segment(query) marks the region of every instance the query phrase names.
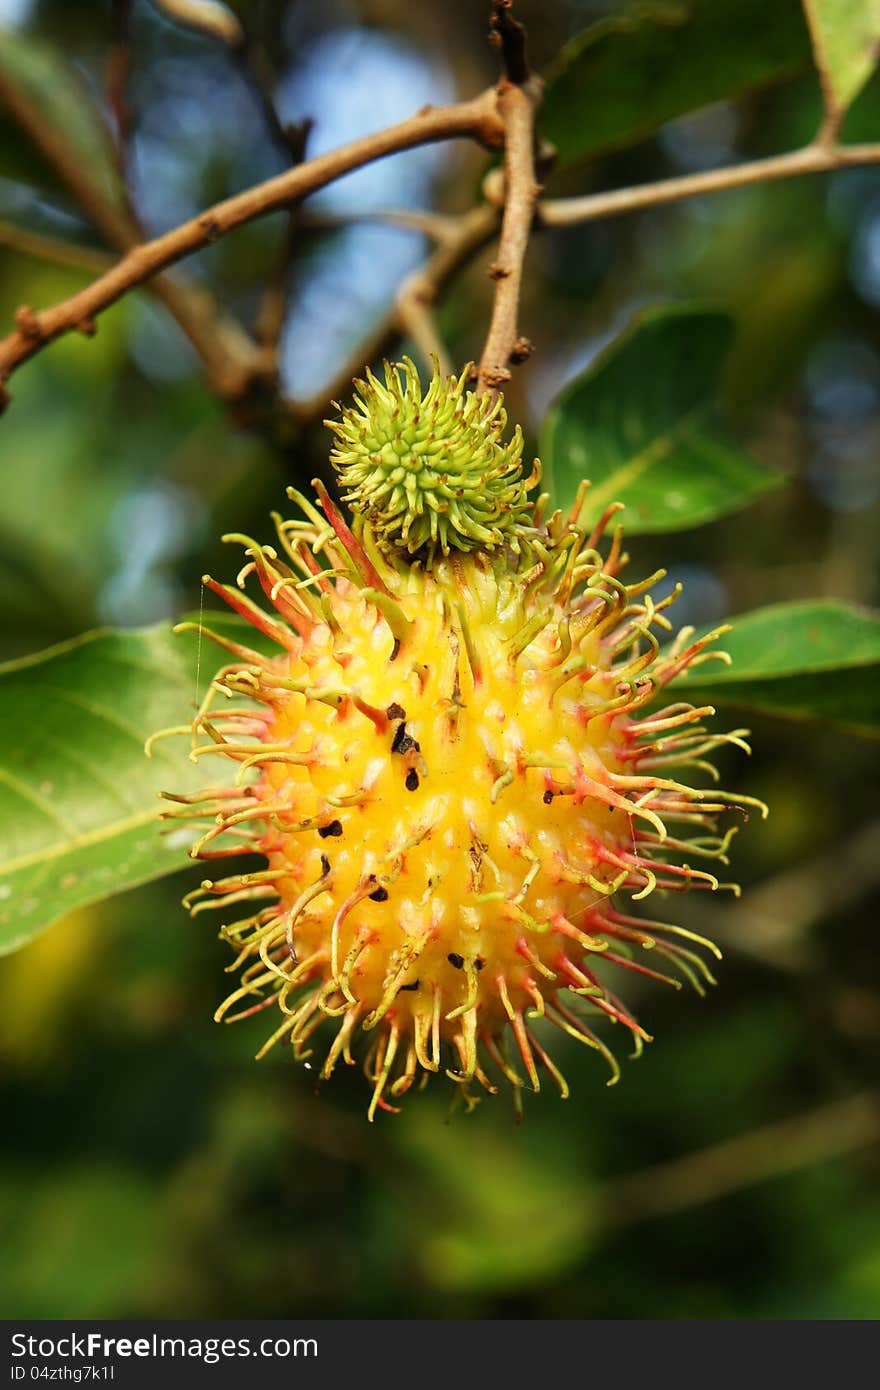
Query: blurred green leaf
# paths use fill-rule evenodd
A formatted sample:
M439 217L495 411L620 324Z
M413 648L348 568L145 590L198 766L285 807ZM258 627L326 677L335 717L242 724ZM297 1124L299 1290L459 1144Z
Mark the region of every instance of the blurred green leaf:
M0 30L0 78L14 89L19 98L37 111L50 137L57 139L69 157L86 170L103 193L121 204L122 186L114 168L112 150L107 129L86 82L57 48L27 35ZM0 89L0 175L33 184L56 193L63 186L51 163L23 136L12 114L6 110Z
M68 911L186 867L187 830L159 836L159 791L187 792L204 783L206 775L160 741L151 760L144 757L144 740L158 729L185 723L195 695L198 658L194 639L173 637L166 625L139 630L91 633L43 653L0 666L0 823L3 827L4 863L0 864L0 953L16 949Z
M833 600L809 600L770 606L736 618L722 645L733 661L730 667L702 665L676 680L670 688L695 703L718 703L796 719L821 718L852 732L875 737L880 736L880 615Z
M412 1233L425 1277L434 1288L476 1292L495 1290L517 1293L564 1274L590 1251L598 1233L600 1215L595 1208L597 1188L587 1164L573 1165L564 1148L545 1135L543 1143L525 1139L515 1144L503 1132L478 1123L445 1127L438 1122L443 1111L426 1103L408 1116L400 1141L415 1172L423 1198Z
M738 97L751 90L788 78L810 65L808 33L798 0L678 0L674 3L641 4L631 15L604 20L584 31L564 47L548 78L541 118L543 135L556 146L560 166L643 140L665 122L709 103Z
M683 530L738 510L780 483L782 477L756 465L729 442L713 421L713 404L721 368L732 337L732 320L718 311L673 304L651 307L636 317L627 330L610 344L550 407L542 433L541 452L554 485L554 503L571 507L582 479L592 480L580 517L587 523L595 522L611 502L624 502L627 533Z
M92 1160L71 1170L66 1167L31 1177L28 1202L22 1202L14 1185L8 1181L0 1195L0 1212L7 1255L0 1278L0 1297L12 1316L76 1316L93 1317L125 1316L134 1289L148 1290L155 1279L161 1242L157 1232L157 1185L131 1167L124 1167L107 1158ZM70 1278L70 1268L76 1266L76 1279Z
M23 371L15 383L16 409L8 411L2 422L3 452L17 466L6 473L0 522L0 623L7 644L4 657L19 655L10 645L18 638L23 653L62 640L95 626L94 607L98 592L118 563L112 533L112 514L135 485L130 459L148 436L140 430L133 449L125 430L125 409L115 386L117 368L125 353L125 314L110 314L91 351L70 356L70 340L56 344L49 372ZM24 282L15 276L18 291L25 282L36 303L50 303L72 292L78 285L71 275L41 267ZM105 462L111 452L114 463L109 469Z
M880 0L803 0L812 33L816 62L828 86L834 104L841 113L848 108L873 72L880 55Z

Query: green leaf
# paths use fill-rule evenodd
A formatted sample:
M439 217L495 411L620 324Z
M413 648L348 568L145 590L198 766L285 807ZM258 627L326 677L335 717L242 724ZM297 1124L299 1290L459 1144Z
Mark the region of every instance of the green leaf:
M569 508L584 477L592 480L581 515L586 523L596 522L610 502L621 501L627 506L622 519L628 532L665 532L697 526L745 506L779 484L782 477L755 464L725 437L713 420L713 404L722 364L732 337L731 319L713 310L673 304L653 306L639 314L624 332L551 405L542 433L541 454L553 483L555 504Z
M55 47L26 35L0 30L0 78L13 89L18 99L34 110L50 137L63 146L71 160L87 171L100 191L118 205L122 203L122 187L114 166L112 149L106 125L86 83L77 71ZM0 90L0 175L33 184L53 192L66 191L53 166L22 133L12 113L7 111Z
M880 615L833 600L808 600L770 606L732 620L732 630L719 644L733 658L730 667L708 662L676 680L670 688L694 703L717 703L795 719L821 718L852 732L874 737L880 736Z
M187 830L160 836L158 792L166 789L185 793L206 782L205 773L188 762L181 742L158 742L151 760L144 755L144 741L155 730L185 723L193 707L199 663L197 640L192 636L174 637L164 625L140 630L93 632L40 654L0 666L0 822L3 848L0 866L0 954L22 945L65 913L186 866ZM201 694L218 662L205 656L200 675Z
M427 1105L418 1111L403 1140L410 1178L423 1196L411 1231L412 1245L431 1285L466 1293L519 1292L562 1277L595 1241L601 1215L596 1207L596 1186L546 1132L540 1145L520 1146L513 1153L504 1133L458 1126L457 1134L442 1124L443 1112L439 1106Z
M668 120L710 103L738 97L755 88L778 82L808 68L810 60L809 40L799 0L672 0L643 6L629 16L611 18L588 28L566 45L548 76L541 118L541 133L557 147L559 167L643 140Z
M826 87L826 100L833 114L843 114L872 74L880 56L880 0L803 0L813 42L815 60Z

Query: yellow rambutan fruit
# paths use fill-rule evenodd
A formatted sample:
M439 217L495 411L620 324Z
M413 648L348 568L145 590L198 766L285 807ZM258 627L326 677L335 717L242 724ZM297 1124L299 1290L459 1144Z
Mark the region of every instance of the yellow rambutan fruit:
M254 574L274 612L206 577L205 583L275 645L270 657L218 635L230 655L194 722L193 761L215 755L238 766L232 782L183 799L182 813L211 821L191 853L207 862L244 852L261 855L265 867L205 881L188 900L193 913L217 905L229 916L220 934L233 948L242 981L216 1014L229 1022L273 1007L281 1019L259 1056L282 1039L303 1059L326 1028L319 1073L326 1079L363 1037L372 1117L432 1072L446 1071L468 1102L502 1080L538 1091L542 1069L566 1096L569 1088L547 1050L552 1025L603 1055L617 1080L617 1062L596 1025L612 1021L630 1032L638 1052L648 1035L616 993L616 980L629 971L674 985L713 981L701 951L719 954L709 941L677 926L634 915L619 899L725 886L701 863L725 859L732 830L718 834L717 816L758 802L675 780L678 768L710 769L704 757L721 743L743 744L744 731L710 735L701 722L715 711L678 702L650 711L674 676L706 659L717 632L696 641L688 628L660 650L674 593L656 604L649 593L663 573L627 586L619 527L604 554L598 549L616 506L589 533L579 524L583 492L569 517L527 501L519 434L503 444L504 412L436 374L424 398L410 363L360 384L360 400L336 425L336 461L353 514L350 527L319 482L320 510L292 491L305 519L277 521L278 547L242 540L249 556L238 585Z

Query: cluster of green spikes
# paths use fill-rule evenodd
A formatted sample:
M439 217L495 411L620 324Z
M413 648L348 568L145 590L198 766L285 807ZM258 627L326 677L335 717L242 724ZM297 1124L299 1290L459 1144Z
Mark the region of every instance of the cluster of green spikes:
M517 424L509 443L502 442L508 419L501 399L466 390L472 367L444 379L435 360L432 379L423 397L416 366L406 357L400 364L385 363L384 385L368 368L365 380L355 381L355 405L342 411L341 421L326 421L336 436L330 458L339 475L344 497L356 513L368 520L380 544L388 551L401 549L430 563L436 555L508 547L517 553L531 513L528 491L540 478L537 462L529 479L522 476L523 435Z

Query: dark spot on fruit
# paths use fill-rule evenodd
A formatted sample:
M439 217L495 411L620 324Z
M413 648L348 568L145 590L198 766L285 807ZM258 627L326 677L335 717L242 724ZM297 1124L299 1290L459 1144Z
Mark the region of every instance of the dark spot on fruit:
M406 712L400 704L394 702L387 707L386 714L389 720L405 720L406 716Z
M407 733L405 724L401 722L396 729L391 749L392 753L405 754L411 751L420 751L420 744Z
M319 827L318 833L321 838L342 836L343 832L343 828L341 823L337 818L323 827Z
M420 980L416 980L399 987L399 992L414 991L418 989L420 984Z
M476 957L474 961L474 965L477 971L481 971L485 965L485 961L480 957Z
M547 805L551 804L554 796L554 794L552 790L547 789L543 794L543 803Z
M330 872L330 862L327 856L322 854L321 857L322 876L327 876Z
M459 970L463 968L464 964L464 959L460 954L452 952L448 954L447 958L449 963L455 968Z
M390 656L390 660L394 661L399 653L401 644L399 639L395 637L394 639Z
M408 791L415 791L419 786L419 777L417 771L411 768L408 772L405 781L405 786Z
M380 886L373 892L369 894L370 899L377 902L382 902L387 901L389 896L388 891L384 887Z

